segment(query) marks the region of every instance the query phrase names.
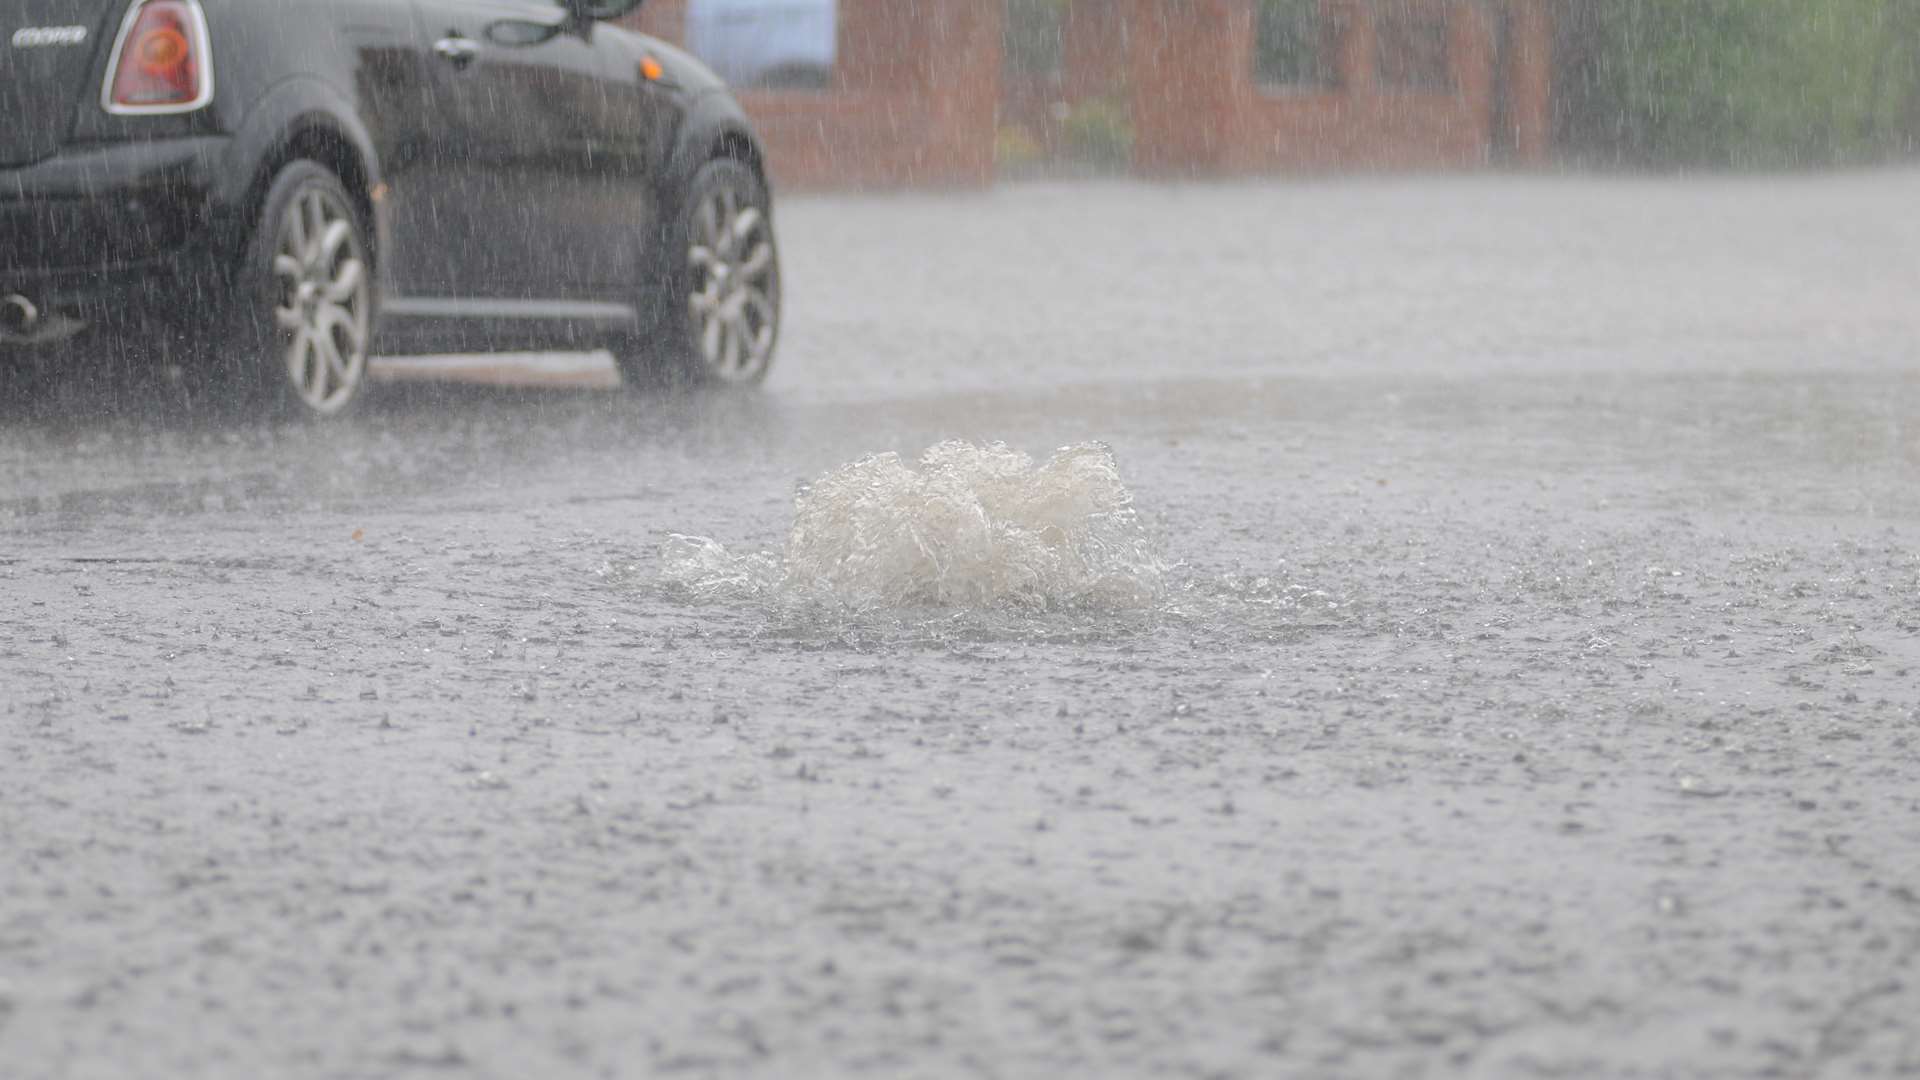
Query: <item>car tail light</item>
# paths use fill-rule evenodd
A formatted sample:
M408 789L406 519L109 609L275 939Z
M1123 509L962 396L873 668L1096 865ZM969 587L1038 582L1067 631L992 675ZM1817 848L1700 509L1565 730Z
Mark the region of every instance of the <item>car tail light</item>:
M121 114L174 113L196 110L211 100L213 85L210 50L205 15L196 0L137 0L123 22L111 55L104 105L109 112Z

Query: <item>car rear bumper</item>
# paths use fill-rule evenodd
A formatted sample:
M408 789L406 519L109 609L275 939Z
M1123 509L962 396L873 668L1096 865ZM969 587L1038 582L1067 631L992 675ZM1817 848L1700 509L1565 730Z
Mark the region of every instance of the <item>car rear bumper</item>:
M223 136L77 147L31 166L0 170L0 297L18 293L46 313L57 312L89 322L115 320L124 315L174 314L192 303L195 293L219 281L239 242L241 214L232 179L225 174L230 140Z

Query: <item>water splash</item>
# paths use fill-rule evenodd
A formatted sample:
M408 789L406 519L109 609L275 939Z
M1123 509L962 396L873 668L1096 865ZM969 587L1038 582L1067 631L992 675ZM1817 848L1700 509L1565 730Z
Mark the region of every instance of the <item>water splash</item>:
M832 604L859 610L922 608L1052 610L1135 610L1152 606L1161 596L1167 568L1138 516L1109 447L1089 442L1060 449L1043 463L999 443L983 446L953 440L932 446L913 464L893 452L869 456L832 471L800 491L784 553L737 556L709 538L674 534L662 549L662 579L670 588L697 600L773 598Z

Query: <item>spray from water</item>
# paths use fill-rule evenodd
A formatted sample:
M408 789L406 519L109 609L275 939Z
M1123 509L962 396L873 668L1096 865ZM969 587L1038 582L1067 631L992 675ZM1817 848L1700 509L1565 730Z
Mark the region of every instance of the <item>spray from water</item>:
M892 452L868 456L824 475L799 493L784 553L735 556L711 539L673 534L662 549L662 578L669 587L694 599L780 598L867 610L923 608L1049 610L1128 610L1149 607L1160 598L1167 569L1140 520L1109 448L1086 442L1059 450L1043 463L1001 444L982 446L952 440L929 448L912 464Z

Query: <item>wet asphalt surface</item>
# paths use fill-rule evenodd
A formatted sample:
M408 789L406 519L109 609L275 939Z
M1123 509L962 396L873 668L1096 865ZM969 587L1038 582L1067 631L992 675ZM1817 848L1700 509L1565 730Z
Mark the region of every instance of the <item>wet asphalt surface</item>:
M270 426L181 405L165 389L75 387L0 424L0 1077L786 1076L1887 1076L1920 1073L1920 237L1914 173L1761 180L1426 179L1181 187L1032 185L978 197L798 198L783 207L791 315L781 370L749 397L397 384L338 426ZM1032 450L1104 439L1173 567L1165 600L1148 611L839 613L689 596L662 583L658 546L673 532L778 549L799 483L853 458L957 436Z

